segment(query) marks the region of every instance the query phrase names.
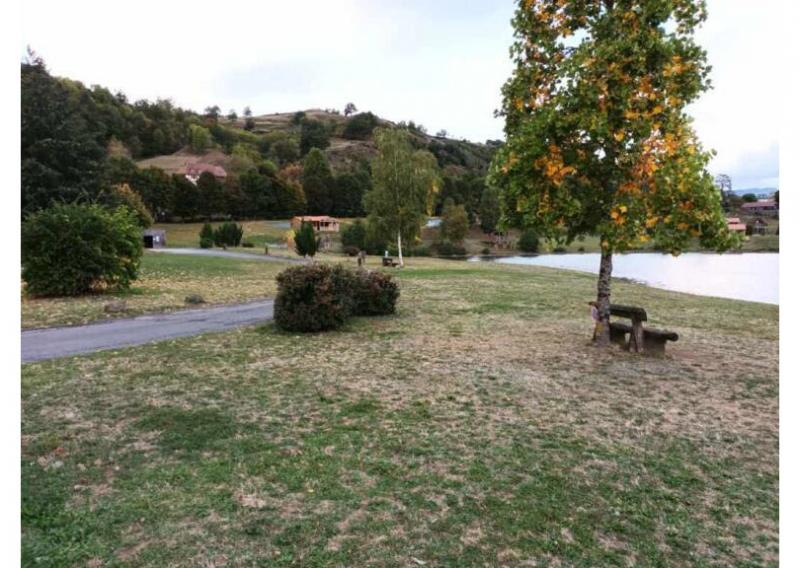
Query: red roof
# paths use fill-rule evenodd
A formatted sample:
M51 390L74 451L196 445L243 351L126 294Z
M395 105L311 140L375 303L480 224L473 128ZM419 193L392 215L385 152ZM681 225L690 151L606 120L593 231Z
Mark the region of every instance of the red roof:
M775 207L776 205L775 200L765 200L763 201L758 201L744 204L743 207L748 209L753 208Z

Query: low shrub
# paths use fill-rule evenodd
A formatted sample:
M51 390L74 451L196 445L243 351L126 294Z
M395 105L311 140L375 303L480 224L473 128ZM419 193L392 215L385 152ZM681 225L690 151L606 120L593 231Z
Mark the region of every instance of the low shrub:
M33 213L22 225L22 277L26 283L28 292L35 295L64 296L77 295L108 287L127 288L137 276L143 249L141 229L136 214L126 207L120 207L112 211L98 205L61 204Z
M567 249L565 247L561 246L556 246L553 251L554 253L559 254L566 253L567 251Z
M359 247L353 246L344 246L343 249L344 254L348 256L353 257L357 256L360 251Z
M244 248L254 248L254 243L247 241L242 241L240 245Z
M205 223L201 229L199 234L200 244L201 248L210 248L213 246L214 238L214 229L210 223ZM208 246L203 246L204 241L212 243Z
M335 329L341 326L350 314L352 307L351 295L346 286L353 282L348 278L344 278L341 270L335 270L325 264L312 264L290 268L277 275L278 291L275 301L274 310L275 323L283 330L302 332L314 332Z
M275 322L281 329L298 332L314 332L337 329L352 315L366 316L375 315L386 315L395 313L399 290L397 283L386 273L351 270L341 265L332 268L321 263L290 268L277 275L278 292L275 302Z
M491 254L491 250L487 247L484 247L481 252L482 255L487 255Z
M426 245L419 245L414 247L409 247L407 255L413 257L431 257L431 248Z
M207 238L201 238L200 243L200 247L204 249L208 249L213 248L214 243L213 239Z
M372 271L362 271L357 274L357 285L353 291L353 305L352 309L353 315L365 316L380 315L389 315L395 313L397 300L399 296L399 289L397 283L393 280L391 275L382 272Z
M242 240L243 234L243 227L235 222L224 222L213 233L214 244L217 246L239 246Z
M539 237L537 233L531 229L527 229L522 232L516 246L523 252L532 253L538 252L539 248Z

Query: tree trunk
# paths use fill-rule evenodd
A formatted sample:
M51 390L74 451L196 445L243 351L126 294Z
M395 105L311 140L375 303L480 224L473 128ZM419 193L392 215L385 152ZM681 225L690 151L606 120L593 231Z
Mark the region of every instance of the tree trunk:
M601 260L597 288L597 306L599 317L599 324L596 336L596 343L602 345L608 345L610 341L610 329L609 325L610 315L611 278L612 268L612 251L603 251L601 254Z
M403 267L404 265L402 250L402 243L401 234L398 230L397 236L398 254L399 267Z

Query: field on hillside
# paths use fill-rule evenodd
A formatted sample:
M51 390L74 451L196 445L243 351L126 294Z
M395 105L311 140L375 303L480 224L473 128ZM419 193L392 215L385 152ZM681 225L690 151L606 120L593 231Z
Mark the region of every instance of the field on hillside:
M155 566L691 566L778 565L778 307L673 293L614 281L614 301L645 306L652 326L677 330L681 337L663 359L592 347L586 301L594 296L594 276L539 268L414 259L406 269L395 271L403 290L397 316L353 320L341 331L315 335L282 334L271 325L29 365L22 367L22 544L24 565ZM268 276L251 274L251 262L236 261L223 270L230 285L246 274L272 285ZM191 269L205 287L217 276L215 259L201 259L208 267Z
M267 220L245 221L238 222L244 228L243 241L249 242L263 250L264 244L274 244L283 243L290 228L288 219L286 220ZM199 247L199 235L204 223L199 223L162 223L154 225L154 228L166 230L168 247ZM210 225L216 229L222 222L214 222Z

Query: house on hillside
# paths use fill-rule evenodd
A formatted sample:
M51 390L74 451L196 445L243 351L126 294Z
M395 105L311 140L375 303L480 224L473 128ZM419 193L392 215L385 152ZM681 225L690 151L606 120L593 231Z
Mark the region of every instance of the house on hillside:
M746 233L746 224L741 222L740 218L736 217L727 218L727 225L729 231L733 232Z
M320 247L324 250L330 250L333 245L332 234L339 233L340 225L338 220L329 216L296 216L292 218L291 223L293 230L298 231L303 222L307 222L311 224L319 239Z
M209 172L220 181L224 181L227 177L227 172L220 166L204 163L197 163L193 164L188 164L185 168L184 175L189 181L196 185L202 173Z
M778 206L774 199L765 199L750 203L746 203L742 205L742 211L751 214L760 214L777 215L779 207Z
M299 230L302 222L310 222L316 233L338 233L340 228L338 219L328 216L296 216L292 218L291 225L295 231Z

